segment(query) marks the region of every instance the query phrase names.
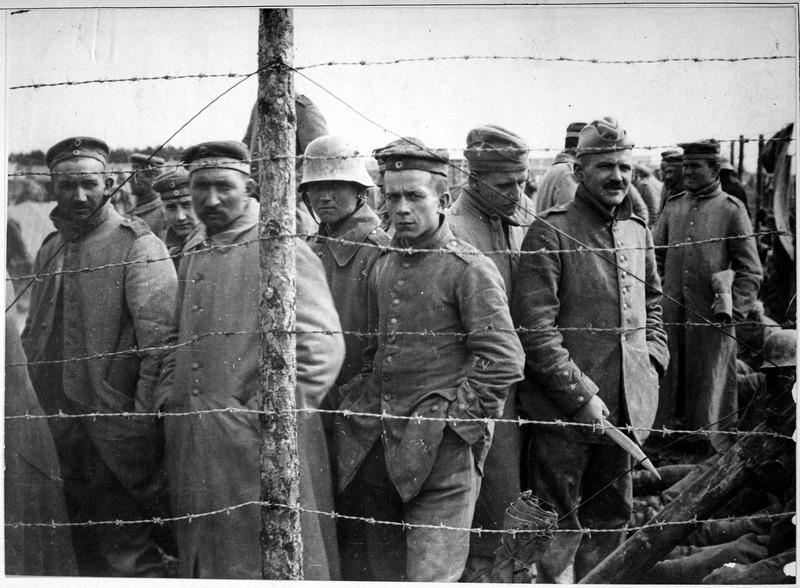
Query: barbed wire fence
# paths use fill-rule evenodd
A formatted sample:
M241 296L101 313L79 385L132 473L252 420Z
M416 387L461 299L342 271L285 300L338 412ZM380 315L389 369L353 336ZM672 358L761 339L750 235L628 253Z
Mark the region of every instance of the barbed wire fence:
M644 60L617 60L579 59L567 57L462 55L458 56L435 56L377 61L333 61L287 68L324 91L369 122L398 137L402 138L302 72L316 68L339 66L384 66L415 62L445 61L512 60L549 62L635 65L680 62L688 63L761 61L795 59L790 55L715 58L691 57ZM449 527L441 525L422 525L354 516L291 505L261 501L247 501L207 512L181 514L175 517L128 520L72 522L44 521L5 521L5 527L63 527L103 525L158 524L222 515L249 506L268 506L338 519L358 520L370 524L398 526L404 528L427 528L484 534L519 534L520 530ZM151 159L180 132L217 100L247 79L259 73L260 69L246 74L235 73L170 75L35 83L9 87L10 90L38 89L62 86L189 79L240 78L190 118L151 154ZM12 282L26 282L25 289L47 278L93 272L136 264L151 263L213 252L228 248L252 246L261 238L225 246L212 246L159 258L137 259L118 263L67 270L47 271L48 266L63 249L58 249L34 274L5 278ZM230 406L226 408L179 412L106 412L6 415L5 420L128 418L132 416L153 416L161 419L236 413L259 415L265 411ZM170 345L91 354L82 357L9 363L6 367L26 367L36 365L85 362L121 355L161 354L192 346L201 340L210 337L227 337L257 334L262 331L213 331ZM571 236L563 234L578 245L572 249L513 252L504 250L484 252L490 254L528 255L589 254L597 255L618 269L622 269L614 260L600 255L645 247L590 248ZM311 408L298 408L294 412L422 421L443 421L447 423L476 420L468 419L404 416ZM699 241L655 246L654 249L700 247L714 243L784 234L779 231L755 231L747 235L729 236ZM698 322L669 323L665 326L693 326L720 330L745 347L750 347L728 331L731 326L758 326L762 323L747 321L716 323L700 315ZM570 422L523 419L484 418L479 420L490 423L586 428L596 429L595 425ZM378 248L388 252L409 253L407 248L381 246L297 232L278 235L277 239L323 239L336 243ZM767 431L717 430L713 433L735 437L763 436L792 441L793 436ZM673 525L695 525L723 519L700 519L695 518L683 521L655 522L628 528L629 531ZM391 331L396 335L427 337L468 337L471 332ZM547 327L561 331L610 332L618 334L645 328L587 327ZM382 332L293 330L296 335L313 333L350 335L360 337L380 337ZM636 428L628 426L627 431L657 432L666 435L692 435L703 430ZM771 520L797 514L792 511L777 514L730 517L724 520ZM618 532L618 529L554 529L555 533L595 533ZM251 162L281 159L294 159L294 154L252 157ZM55 174L38 172L16 172L7 175L11 177ZM127 179L104 198L102 206L126 183ZM650 150L674 147L670 145L648 145L640 148ZM423 252L453 254L450 249L430 249ZM560 151L560 147L545 146L531 150ZM22 296L20 292L7 308L7 313ZM678 300L672 302L697 315ZM119 173L132 173L136 170L115 170ZM631 276L648 286L641 276ZM513 330L519 334L527 330L521 327ZM720 140L739 142L741 138ZM456 170L467 172L451 162Z

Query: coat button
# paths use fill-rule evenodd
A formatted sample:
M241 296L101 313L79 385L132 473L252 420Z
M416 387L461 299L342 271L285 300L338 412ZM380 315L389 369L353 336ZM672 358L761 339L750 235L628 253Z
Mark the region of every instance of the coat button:
M191 310L195 312L199 311L201 308L198 304L194 304L193 306L192 304Z
M403 262L402 265L403 268L410 268L411 266L412 265L408 262Z
M396 286L400 287L404 285L405 283L405 281L401 279L396 281Z
M196 370L199 369L200 365L198 362L192 362L191 364L191 368L192 370Z
M398 321L398 319L396 318L392 318L389 320L389 324L392 325L397 325Z
M570 390L575 390L577 386L576 385L574 382L570 384L569 387Z
M383 397L384 400L387 401L387 402L392 400L392 396L389 394L384 394Z
M191 390L191 394L194 396L198 396L200 392L199 388L195 387L194 386Z
M393 359L390 355L388 358L387 356L385 360L386 362L387 363L392 363Z
M439 405L437 404L433 405L430 410L432 411L430 412L435 412L439 409Z
M569 374L569 372L565 370L565 371L562 372L562 376L567 377Z
M400 304L400 300L397 298L396 298L392 300L392 304L396 306Z
M583 402L584 398L584 396L582 395L580 395L576 398L578 402Z

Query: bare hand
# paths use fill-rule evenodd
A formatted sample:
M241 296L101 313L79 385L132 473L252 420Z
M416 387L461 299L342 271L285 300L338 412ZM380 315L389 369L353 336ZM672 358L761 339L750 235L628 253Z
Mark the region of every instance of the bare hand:
M578 423L593 424L597 425L596 433L602 435L605 418L609 416L610 412L600 396L594 395L591 399L580 408L573 416L573 421Z

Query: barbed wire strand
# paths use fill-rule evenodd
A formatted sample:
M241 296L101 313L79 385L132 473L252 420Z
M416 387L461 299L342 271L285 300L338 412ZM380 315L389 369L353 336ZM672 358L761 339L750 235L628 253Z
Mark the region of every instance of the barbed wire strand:
M433 56L376 60L332 61L296 66L292 69L302 70L326 67L394 65L410 63L453 61L521 61L553 63L574 63L616 65L629 65L671 63L702 63L706 62L717 63L725 62L729 63L759 61L769 61L795 59L793 55L752 56L723 58L719 57L679 57L648 59L618 59L578 58L562 56L556 57L546 57L523 55L460 55L458 56ZM133 76L125 78L100 78L76 81L42 82L23 85L10 86L8 90L36 89L62 86L130 82L157 81L168 81L186 79L202 79L248 77L254 75L258 71L249 73L237 73L233 72L210 74L203 73L178 75L166 74L158 76Z
M153 524L162 525L168 523L184 521L191 522L195 519L221 515L252 506L284 509L336 519L343 519L390 526L397 526L407 529L412 528L461 532L468 532L478 534L529 534L536 531L517 529L485 529L478 527L461 527L382 520L308 508L267 501L252 500L214 510L171 517L155 517L147 519L123 520L119 519L102 521L66 522L57 522L53 520L49 522L6 522L3 526L11 528L42 527L51 528L111 525L118 526L140 524ZM700 520L695 518L682 521L669 521L650 523L634 527L628 527L627 530L632 531L649 528L662 528L666 526L727 522L734 522L742 520L768 520L786 518L796 515L796 511L786 511L781 513L774 513ZM592 533L619 532L619 529L553 529L553 533Z
M123 356L136 355L142 356L175 350L192 345L210 337L225 336L259 335L264 333L298 335L320 334L329 336L337 334L367 339L386 335L428 337L452 337L465 338L490 331L521 334L540 332L575 332L625 334L648 329L648 325L629 327L556 326L500 328L496 327L486 327L469 331L433 331L429 330L417 331L370 331L295 329L291 330L281 329L259 330L215 331L200 334L181 342L141 348L130 348L117 351L99 352L84 356L56 359L33 360L7 363L7 367L22 367L36 365L52 365L69 364ZM755 321L737 321L729 323L725 322L710 324L677 322L661 323L666 327L692 327L709 328L715 326L734 327L738 326L784 328L794 328L794 322L775 325L768 325Z
M344 417L363 417L394 421L461 423L481 422L486 424L495 423L523 426L532 425L563 428L575 427L597 432L599 425L559 420L542 420L522 418L499 418L435 417L419 415L395 415L384 412L376 413L349 410L327 409L306 407L271 411L241 407L227 406L228 407L182 411L167 411L141 412L137 411L76 413L37 414L28 413L16 415L5 415L5 420L42 420L120 418L128 419L145 417L163 419L168 418L211 415L218 414L245 414L274 416L284 414L319 414L340 415ZM793 440L792 436L782 434L772 431L761 431L682 429L635 427L630 424L618 427L630 433L635 432L659 433L665 436L674 435L695 435L699 433L707 433L725 435L732 437L748 437L757 436L788 440Z
M442 253L455 254L453 250L445 248L419 249L376 244L368 241L356 241L309 233L294 233L273 235L249 239L233 244L219 245L213 244L209 246L159 257L147 257L101 265L48 272L40 272L13 277L7 276L6 281L16 282L27 280L37 281L46 277L86 273L146 263L154 263L168 260L172 260L215 251L222 251L250 245L261 240L288 238L317 239L347 245L353 245L401 253ZM478 255L504 255L521 256L546 254L550 255L571 253L632 251L654 249L674 249L704 245L731 240L740 240L763 236L776 235L795 236L790 233L778 230L768 230L748 234L711 238L703 240L662 245L646 246L632 246L601 248L585 248L549 250L543 249L528 251L495 250L485 251L474 249L458 252L459 254Z
M303 154L297 155L293 154L253 157L242 161L246 163L255 163L265 161L292 160L336 160L359 159L374 159L373 154L357 153L353 155L329 156L308 156ZM11 177L79 175L132 174L142 170L141 168L121 169L116 169L112 166L122 162L113 162L108 170L96 172L75 172L67 171L63 172L41 171L21 171L8 173L6 177ZM675 148L680 147L678 142L666 144L651 144L634 146L634 150L657 150ZM539 152L562 151L564 146L530 146L528 152ZM740 138L730 139L715 139L719 144L730 143L738 143L742 140L746 143L759 141L759 138ZM166 170L184 167L184 163L167 163L151 168L158 170ZM450 152L457 152L465 150L465 146L457 147L431 147L430 149L444 150ZM495 148L470 148L471 151L497 151ZM787 137L774 140L787 141L794 141L795 137ZM24 168L28 165L17 164Z

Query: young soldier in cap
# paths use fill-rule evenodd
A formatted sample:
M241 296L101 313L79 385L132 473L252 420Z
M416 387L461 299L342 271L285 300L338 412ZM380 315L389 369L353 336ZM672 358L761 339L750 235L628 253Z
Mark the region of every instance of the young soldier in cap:
M521 378L522 353L511 321L502 279L493 262L452 235L443 212L447 202L447 152L434 152L419 144L403 143L383 152L385 195L395 232L392 245L406 250L386 252L377 262L369 279L369 330L376 334L364 354L363 373L342 390L340 410L371 414L365 417L338 413L335 430L341 489L354 483L363 497L361 516L412 524L469 528L481 482L480 472L491 441L491 429L483 419L500 417L509 387ZM377 580L456 581L460 578L469 552L469 531L412 527L404 530L392 525L365 525L368 573ZM414 415L432 420L413 420Z
M30 312L23 337L31 378L45 413L150 412L162 354L157 351L127 353L137 349L158 349L168 342L169 324L174 309L177 285L174 267L167 259L167 250L142 220L121 218L107 199L113 181L107 174L108 146L102 141L88 137L74 137L57 143L45 155L57 204L50 216L57 230L46 239L35 260L34 271L45 275L34 283ZM72 522L145 519L166 514L155 510L163 439L154 416L49 419L61 463L69 512ZM81 574L121 576L163 576L163 561L151 536L153 525L74 526L73 538ZM82 272L76 270L100 267L97 271Z
M534 216L530 202L523 192L528 175L528 148L521 136L497 126L487 125L468 132L464 154L469 166L469 179L460 197L448 210L448 222L454 235L487 254L497 267L503 279L506 293L510 299L516 274L522 240ZM488 529L502 529L506 507L518 497L521 490L520 475L521 433L518 424L500 423L495 425L492 447L486 459L481 491L477 502L473 526ZM497 534L487 533L480 536L473 534L470 539L470 557L464 576L469 579L493 564L495 550L500 546L502 538ZM517 419L516 386L509 389L502 417L506 419ZM513 574L512 565L480 577L486 581L502 578L510 583Z
M354 333L367 333L367 293L368 277L381 252L378 246L388 246L391 240L380 227L380 219L365 202L366 191L373 183L356 148L343 137L328 135L310 141L303 159L303 180L298 187L319 221L318 237L310 243L312 248L322 262L331 292L345 335L345 360L337 380L338 386L348 382L362 370L362 355L367 343L366 337ZM364 540L361 524L343 519L338 522L343 580L364 580L363 571L358 569L359 546ZM353 514L350 502L353 498L344 493L337 504L337 511L346 514ZM329 394L323 406L331 410L339 405L335 387Z
M662 211L669 197L684 190L682 170L683 154L682 149L671 149L661 153L662 160L660 165L663 181L663 186L659 213Z
M128 212L128 216L136 216L145 221L155 235L163 240L165 236L167 226L162 202L157 192L152 187L152 183L159 172L158 168L164 165L164 158L139 153L135 153L129 158L134 170L130 183L132 192L136 200L136 206Z
M652 229L656 222L661 208L661 196L664 188L663 183L656 178L647 166L638 164L634 166L633 184L638 190L642 198L646 205L648 214L648 227Z
M153 183L153 190L158 193L163 205L167 229L164 239L177 270L181 259L180 254L196 234L201 241L204 237L204 227L199 221L193 206L192 198L189 188L189 174L183 167L171 167L159 175Z
M752 308L762 279L762 272L751 224L742 201L721 191L719 179L719 144L713 140L683 144L683 175L686 191L669 198L654 232L655 245L672 247L657 249L658 268L664 282L664 292L681 304L663 299L665 323L702 323L697 314L689 314L681 305L717 323L712 306L716 294L732 295L732 313L726 321L742 321ZM729 335L735 331L732 326L723 326L727 333L711 326L668 327L672 364L662 385L661 418L677 417L685 420L683 427L725 429L735 425L737 411L736 364L737 344ZM715 291L713 282L721 282L714 276L731 269L734 277L722 290ZM719 449L724 448L729 440L726 436L711 436L711 442ZM711 238L744 237L708 242Z
M259 203L250 196L253 188L247 147L235 140L201 143L185 151L183 161L190 174L190 189L195 209L206 230L206 240L193 241L179 267L180 292L174 325L179 343L166 362L157 400L167 413L233 408L257 409L259 350ZM251 413L220 412L199 417L177 416L165 418L166 460L170 493L174 512L182 515L212 511L260 499L258 415ZM302 240L296 240L297 297L296 308L297 348L297 408L317 408L340 371L343 354L341 328L319 260ZM178 521L176 531L181 576L216 578L261 578L260 519L257 504L214 516ZM301 506L326 511L333 509L330 485L327 450L318 415L298 414ZM314 580L337 578L338 564L333 520L302 513L304 578ZM219 332L237 332L232 336L208 336Z
M556 155L552 165L546 170L539 184L535 200L535 207L537 214L554 206L564 204L572 200L578 183L573 172L575 157L575 149L577 145L579 133L586 123L580 122L569 123L566 131L565 144L564 150Z
M554 537L537 569L539 581L572 583L582 577L624 540L624 529L630 518L632 506L631 458L602 434L605 421L618 426L633 425L635 439L641 443L646 437L658 404L658 378L668 364L666 338L661 321L660 288L650 234L644 220L633 214L629 193L632 171L631 141L615 119L606 116L587 125L580 133L575 170L579 183L574 201L544 212L526 234L513 301L514 317L522 329L520 336L526 355L526 380L519 393L520 408L529 418L594 425L595 427L534 425L528 464L534 493L554 506L561 518L559 529L574 529L576 533L559 533ZM583 535L583 528L620 530ZM611 249L615 252L588 253L580 247ZM590 332L581 329L588 326L598 329Z

